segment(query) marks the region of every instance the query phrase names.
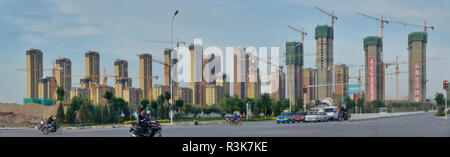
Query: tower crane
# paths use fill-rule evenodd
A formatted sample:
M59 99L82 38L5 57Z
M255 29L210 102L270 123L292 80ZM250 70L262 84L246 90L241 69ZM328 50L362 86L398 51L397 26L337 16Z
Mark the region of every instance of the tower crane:
M333 11L332 10L331 14L327 12L320 8L316 7L315 8L327 15L331 17L332 28L334 29L334 24L336 19L337 21L338 17L335 16Z
M398 24L403 24L401 25L408 26L419 27L424 28L424 33L427 34L427 29L430 28L431 28L433 31L435 27L433 26L427 26L426 21L424 21L424 25L411 24L397 21L390 21L390 22Z
M307 33L303 31L303 27L302 26L302 30L299 30L293 27L288 25L287 27L293 30L294 31L298 32L302 34L302 44L304 44L304 36L308 35L307 34Z

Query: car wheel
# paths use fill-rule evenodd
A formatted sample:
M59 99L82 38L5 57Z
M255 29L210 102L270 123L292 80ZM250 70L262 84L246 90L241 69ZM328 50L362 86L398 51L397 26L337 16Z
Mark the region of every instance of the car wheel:
M277 121L277 125L278 124L281 122Z

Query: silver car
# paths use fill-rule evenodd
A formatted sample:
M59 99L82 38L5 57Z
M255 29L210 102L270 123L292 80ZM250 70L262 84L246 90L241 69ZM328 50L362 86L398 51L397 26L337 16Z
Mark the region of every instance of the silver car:
M318 121L324 122L328 122L329 120L329 119L328 115L324 112L318 112L319 114L318 113L319 117L318 119L320 119Z
M305 122L316 122L320 121L320 117L319 112L317 112L311 111L307 113L305 117Z

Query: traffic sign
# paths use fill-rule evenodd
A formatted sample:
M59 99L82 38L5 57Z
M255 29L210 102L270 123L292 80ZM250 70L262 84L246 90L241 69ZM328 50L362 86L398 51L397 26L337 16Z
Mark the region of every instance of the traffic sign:
M356 94L360 94L360 85L358 84L350 84L348 87L348 94L351 95Z

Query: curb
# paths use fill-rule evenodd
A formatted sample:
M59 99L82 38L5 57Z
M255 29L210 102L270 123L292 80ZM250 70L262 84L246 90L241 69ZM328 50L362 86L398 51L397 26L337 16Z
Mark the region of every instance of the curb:
M422 113L426 113L428 112L423 112L423 111L421 112L415 112L409 113L398 115L388 115L377 117L365 118L351 119L349 120L350 122L355 121L357 121L372 120L385 118L398 117L410 115Z

